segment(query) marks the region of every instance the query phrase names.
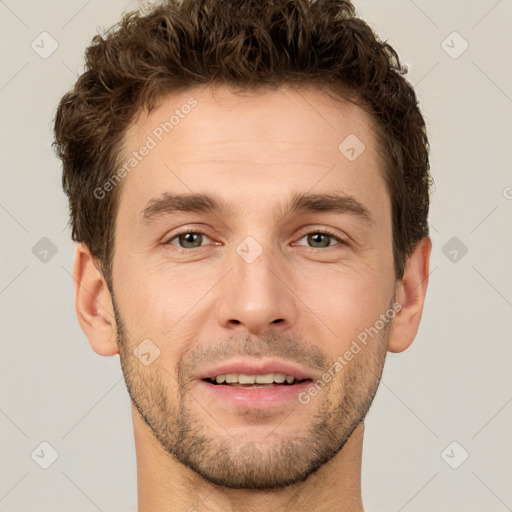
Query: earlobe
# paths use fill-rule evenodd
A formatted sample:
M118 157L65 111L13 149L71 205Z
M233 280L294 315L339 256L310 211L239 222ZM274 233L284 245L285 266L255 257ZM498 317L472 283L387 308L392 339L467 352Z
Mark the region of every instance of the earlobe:
M426 236L419 241L412 254L408 257L403 277L401 281L397 284L396 295L396 302L401 304L402 308L393 320L388 346L389 352L402 352L410 346L416 335L418 330L422 314L428 282L429 274L429 263L432 245L430 237Z
M115 322L110 294L106 283L89 249L85 244L79 243L76 248L73 272L75 295L75 306L78 322L86 335L93 350L97 353L104 356L111 356L118 353L118 348L116 338Z

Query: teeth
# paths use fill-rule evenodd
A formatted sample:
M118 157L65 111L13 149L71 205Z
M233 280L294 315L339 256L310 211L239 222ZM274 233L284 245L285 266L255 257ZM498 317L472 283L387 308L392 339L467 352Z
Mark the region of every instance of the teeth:
M255 382L255 376L239 374L238 381L241 384L254 384Z
M272 374L256 375L255 378L255 382L258 383L266 384L270 384L274 382L274 374L270 373Z
M276 383L281 384L286 381L289 385L295 382L295 377L286 375L281 373L270 373L268 374L255 375L237 374L231 374L219 375L215 377L215 381L219 384L225 383L228 384L234 383L245 384L269 384Z

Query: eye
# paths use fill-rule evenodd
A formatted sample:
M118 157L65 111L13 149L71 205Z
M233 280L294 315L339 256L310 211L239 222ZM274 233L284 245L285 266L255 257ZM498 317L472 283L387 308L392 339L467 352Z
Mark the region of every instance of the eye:
M211 239L203 233L199 231L190 230L183 232L176 235L167 241L166 244L172 245L176 245L182 249L194 249L202 246L201 242L206 238L211 241ZM177 239L177 244L172 242Z
M206 240L211 242L211 239L201 231L193 230L188 230L175 235L167 241L164 245L171 245L175 246L179 249L185 250L196 249L206 245L202 243ZM348 245L343 239L328 231L319 231L310 232L303 236L299 241L306 239L306 243L312 248L320 249L330 247L334 245ZM304 245L299 243L296 245Z
M333 241L337 242L342 245L346 245L345 241L339 237L327 231L313 231L304 236L299 240L307 239L307 243L313 248L324 248L329 247L337 243L330 243Z

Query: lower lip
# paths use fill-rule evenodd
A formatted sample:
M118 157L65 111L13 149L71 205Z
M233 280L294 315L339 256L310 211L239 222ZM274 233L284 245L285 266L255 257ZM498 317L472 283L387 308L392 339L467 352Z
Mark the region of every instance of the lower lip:
M291 385L277 385L273 387L257 388L243 388L226 385L216 385L200 379L199 385L211 396L235 406L245 407L262 408L275 407L292 400L298 400L298 395L306 390L311 384L310 380L305 381Z

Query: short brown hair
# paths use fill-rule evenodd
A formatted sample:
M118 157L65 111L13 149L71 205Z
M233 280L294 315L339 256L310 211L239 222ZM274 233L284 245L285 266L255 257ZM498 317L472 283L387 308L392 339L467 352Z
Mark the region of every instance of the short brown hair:
M324 86L343 97L348 89L362 107L373 116L386 163L385 177L392 204L393 250L396 279L402 279L406 259L421 238L428 234L429 185L429 147L425 126L413 88L404 77L406 70L395 51L388 43L382 42L367 24L356 16L355 8L349 1L339 0L168 0L146 12L129 12L103 35L96 35L87 49L85 70L71 91L64 95L56 111L54 147L63 164L63 187L69 199L73 240L85 243L99 262L107 283L111 284L115 221L121 186L100 200L93 192L112 176L119 162L125 131L141 110L151 111L165 95L203 85L227 85L239 90L273 89L285 84Z

